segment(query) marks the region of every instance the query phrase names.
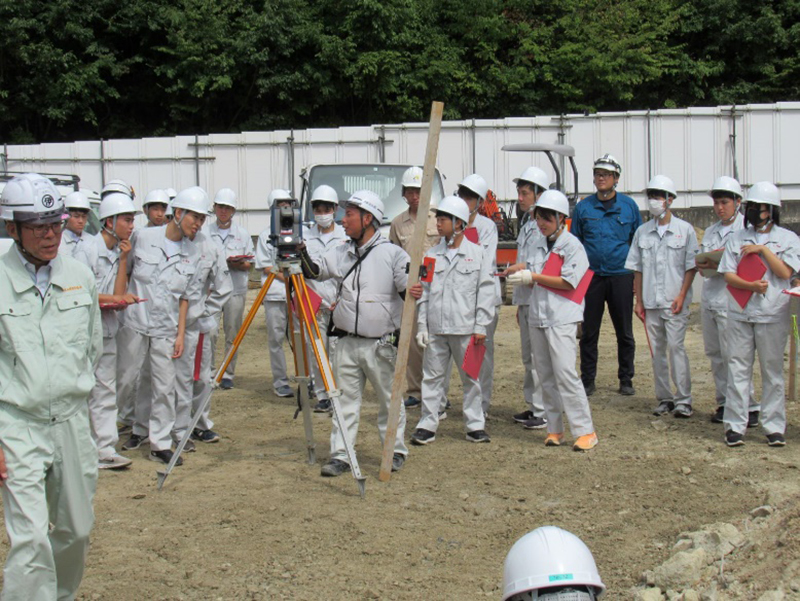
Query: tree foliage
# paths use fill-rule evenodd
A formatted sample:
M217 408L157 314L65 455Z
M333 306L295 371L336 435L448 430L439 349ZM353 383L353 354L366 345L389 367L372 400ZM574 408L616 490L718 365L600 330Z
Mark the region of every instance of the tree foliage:
M618 110L790 100L800 97L800 0L363 0L106 0L0 0L0 135L5 143L350 125L426 119L431 100L445 101L446 118L488 118L582 111Z

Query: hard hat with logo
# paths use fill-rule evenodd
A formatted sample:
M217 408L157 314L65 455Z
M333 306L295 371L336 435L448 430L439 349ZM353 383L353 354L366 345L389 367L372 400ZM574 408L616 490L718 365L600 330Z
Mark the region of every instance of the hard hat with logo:
M445 213L462 221L467 225L469 222L469 208L464 200L456 196L447 196L439 202L438 207L432 207L430 212L438 213L440 212Z
M781 207L780 194L778 189L773 183L766 181L762 181L754 184L750 187L745 198L745 202L753 202L766 204Z
M606 588L601 580L592 554L583 541L572 533L554 526L544 526L525 534L510 549L505 560L504 569L502 601L532 597L522 597L523 593L556 587L584 587L591 592L569 596L568 599L578 601L591 601L601 596ZM553 601L560 597L553 595Z
M677 198L677 192L673 181L668 176L662 175L655 175L648 183L646 187L646 191L652 190L665 192L675 198Z
M205 190L197 186L193 186L183 190L176 195L171 204L173 210L178 209L187 210L204 215L207 214L209 207L209 197Z
M107 218L122 214L138 214L139 212L135 207L132 199L123 193L114 192L106 194L101 201L99 209L99 217L101 221Z
M517 178L512 180L515 184L526 183L532 183L544 190L548 189L550 185L550 180L546 173L541 169L534 166L530 166Z
M311 196L311 200L312 208L315 202L323 202L338 205L339 201L337 192L331 186L325 185L321 185L315 188Z
M62 197L51 180L37 173L27 173L17 176L8 181L0 196L0 218L9 221L14 221L44 224L62 221L68 217Z
M151 204L162 204L168 207L170 198L165 190L161 189L155 189L150 191L149 191L145 198L143 203L143 207L146 207Z
M421 188L422 184L423 172L422 168L416 166L412 166L403 173L401 180L401 184L402 188Z
M282 189L274 189L269 195L267 201L268 206L267 208L271 209L273 205L276 201L288 201L293 203L294 199L289 191Z
M466 176L459 184L459 187L464 187L478 195L482 201L485 199L489 189L489 187L485 179L477 173Z
M348 200L339 200L339 205L343 208L353 205L372 214L378 221L382 222L384 215L384 204L378 195L369 190L360 190L352 194Z
M734 198L742 199L743 195L742 189L740 183L734 178L727 176L720 176L715 180L711 189L708 195L713 196L717 193L724 193L726 192L732 194Z
M91 210L91 206L87 195L81 191L73 191L65 197L65 205L66 209L70 209Z
M236 202L237 198L236 193L232 189L228 188L221 188L216 194L214 200L214 204L219 205L223 205L231 207L235 209L237 208Z
M610 154L606 153L594 162L593 169L601 169L615 173L620 176L621 172L621 164Z
M128 195L131 199L135 199L135 192L132 187L122 180L118 179L114 179L106 183L102 189L100 195L102 199L107 194L114 192L122 193Z
M545 190L541 195L535 205L534 209L549 209L569 217L569 202L566 196L561 192L557 190Z

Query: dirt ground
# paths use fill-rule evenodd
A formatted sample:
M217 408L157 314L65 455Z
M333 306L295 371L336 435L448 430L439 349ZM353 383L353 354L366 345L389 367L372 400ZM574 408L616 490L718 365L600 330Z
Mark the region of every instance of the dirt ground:
M729 450L722 442L722 427L708 422L714 406L713 381L704 354L696 304L686 342L693 367L694 418L652 417L653 398L650 363L642 327L637 323L636 396L624 398L616 393L616 345L610 322L602 330L598 389L590 401L600 444L590 454L574 453L570 447L544 448L544 431L526 431L512 422L511 415L523 409L518 337L513 307L503 307L497 339L494 401L487 426L492 443L478 446L465 441L456 377L449 395L455 404L432 446L413 448L404 469L385 484L377 480L381 451L377 434L374 395L368 387L362 414L358 454L362 471L368 477L366 500L360 499L352 476L323 480L318 471L328 455L329 416L314 414L317 465L307 465L302 420L293 420L294 402L272 394L263 318L260 313L242 347L234 390L215 392L213 415L223 440L187 455L185 464L175 470L160 493L156 487L156 464L147 460L147 450L130 453L135 463L128 472L101 472L95 504L96 524L79 599L141 600L146 599L382 599L415 600L499 598L504 556L516 539L540 525L555 524L576 533L592 548L610 600L631 598L631 587L640 583L643 572L666 560L678 534L713 522L739 522L776 490L790 497L799 491L800 442L797 404L789 404L788 447L769 449L761 432L751 432L744 447ZM418 419L419 409L410 411L408 435ZM755 570L742 558L742 570Z

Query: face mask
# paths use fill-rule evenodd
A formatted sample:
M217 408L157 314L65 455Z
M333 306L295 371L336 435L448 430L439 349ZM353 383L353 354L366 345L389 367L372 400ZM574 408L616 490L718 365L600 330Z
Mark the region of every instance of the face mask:
M754 227L758 227L764 224L768 219L761 219L761 214L762 210L758 207L749 207L746 212L747 218L748 223L752 224Z
M650 214L655 218L661 218L666 212L666 202L661 199L648 199L648 205Z
M320 228L325 229L329 227L333 224L334 220L334 216L331 212L330 214L319 215L315 215L315 221Z

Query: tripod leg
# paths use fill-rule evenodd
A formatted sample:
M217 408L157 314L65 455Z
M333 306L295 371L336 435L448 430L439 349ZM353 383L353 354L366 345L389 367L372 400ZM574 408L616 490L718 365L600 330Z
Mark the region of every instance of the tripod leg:
M309 365L304 330L304 323L300 315L292 309L291 289L294 284L294 280L286 279L287 303L292 326L294 359L296 376L295 381L299 384L296 391L299 407L302 412L308 455L308 463L312 465L316 463L315 444L313 433L313 421L309 395ZM297 305L301 302L298 294L297 295Z

